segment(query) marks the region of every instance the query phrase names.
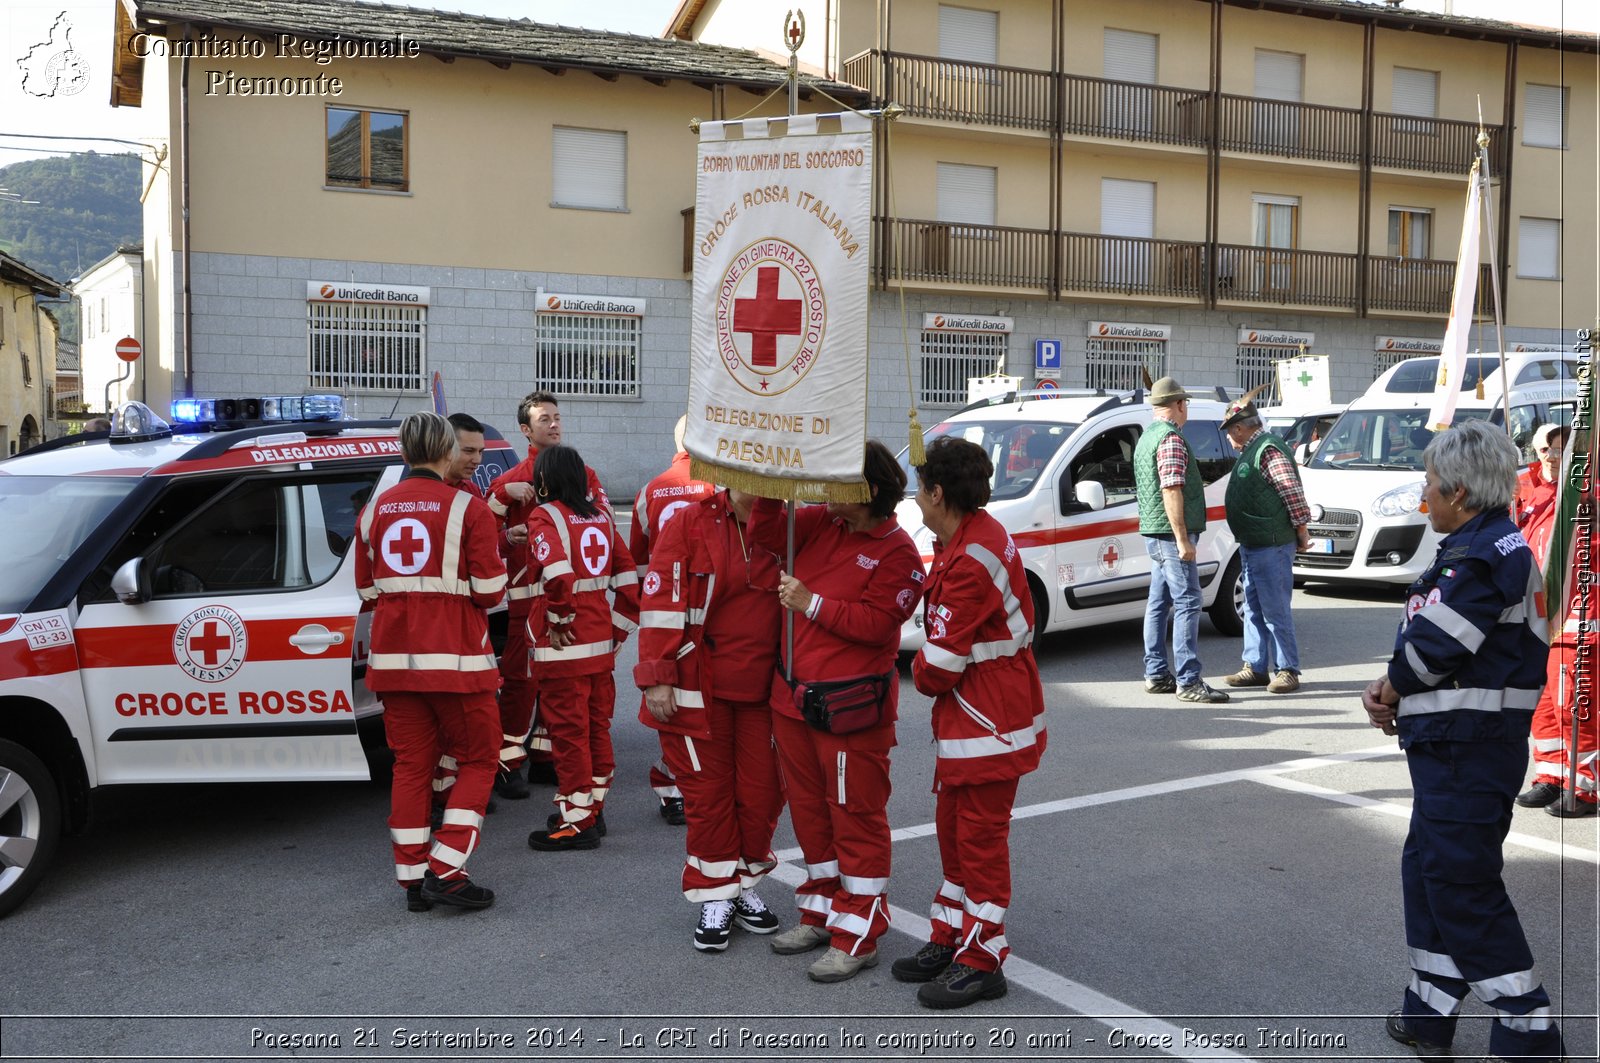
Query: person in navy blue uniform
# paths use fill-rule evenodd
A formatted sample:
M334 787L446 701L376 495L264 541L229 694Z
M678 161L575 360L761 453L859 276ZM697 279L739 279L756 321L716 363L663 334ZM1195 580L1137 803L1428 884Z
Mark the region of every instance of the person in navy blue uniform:
M1400 738L1415 791L1410 828L1401 859L1406 938L1414 974L1401 1009L1389 1015L1385 1030L1424 1059L1450 1059L1458 1012L1469 990L1494 1012L1489 1051L1496 1057L1532 1061L1560 1060L1564 1048L1545 990L1533 970L1533 956L1502 879L1503 846L1527 763L1530 722L1545 679L1548 639L1541 573L1509 513L1519 455L1503 431L1479 421L1467 421L1435 435L1423 454L1427 477L1423 495L1432 527L1445 535L1432 564L1410 588L1388 673L1365 688L1363 704L1373 725Z

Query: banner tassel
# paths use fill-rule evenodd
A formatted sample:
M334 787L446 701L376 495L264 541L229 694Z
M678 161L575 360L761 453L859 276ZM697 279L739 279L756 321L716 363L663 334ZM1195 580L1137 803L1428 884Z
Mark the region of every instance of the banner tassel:
M913 467L920 467L926 463L926 455L924 441L924 430L920 423L917 409L913 407L908 411L909 419L909 451L908 455L910 463Z

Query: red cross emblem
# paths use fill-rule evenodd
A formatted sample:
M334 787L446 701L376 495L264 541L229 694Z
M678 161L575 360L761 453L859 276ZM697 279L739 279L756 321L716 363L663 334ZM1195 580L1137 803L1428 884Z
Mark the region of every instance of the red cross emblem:
M417 519L407 517L397 521L384 532L381 551L384 559L393 570L404 575L414 575L426 565L431 555L431 543L424 526Z
M583 530L580 542L579 553L588 572L593 576L598 576L605 572L609 558L610 550L606 537L600 529L595 527L588 527Z
M233 641L231 636L222 633L220 624L215 620L206 620L200 635L190 635L188 642L189 651L201 653L206 667L214 667L219 661L221 652L231 648Z
M758 367L774 368L777 363L777 337L781 335L801 335L802 300L779 298L780 269L775 266L762 266L757 269L757 292L755 298L735 299L733 331L751 334L751 365Z
M408 567L412 564L414 555L426 547L425 541L418 536L412 528L406 526L394 540L392 550L402 556L402 563Z
M1119 571L1123 556L1120 551L1120 542L1114 538L1103 540L1097 556L1100 569L1103 574L1114 575Z

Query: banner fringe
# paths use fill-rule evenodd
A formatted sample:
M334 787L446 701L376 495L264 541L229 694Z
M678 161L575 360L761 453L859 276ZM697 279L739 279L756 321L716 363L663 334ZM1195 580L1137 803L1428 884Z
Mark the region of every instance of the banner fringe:
M871 498L869 486L865 483L801 480L766 475L743 469L732 469L691 456L691 478L763 497L802 502L868 503Z

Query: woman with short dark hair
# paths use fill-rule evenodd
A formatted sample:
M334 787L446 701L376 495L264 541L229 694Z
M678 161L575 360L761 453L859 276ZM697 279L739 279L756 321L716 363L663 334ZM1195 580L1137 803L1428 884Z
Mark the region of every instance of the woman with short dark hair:
M1041 681L1031 648L1034 625L1032 598L1020 554L1004 527L984 510L994 469L981 446L948 435L929 444L926 462L918 468L917 505L936 542L924 605L926 642L911 663L917 690L933 697L932 726L937 748L934 789L937 795L936 822L944 880L933 901L931 939L916 955L896 961L891 972L901 981L922 983L917 1000L926 1007L949 1009L1005 995L1008 986L1000 969L1008 953L1004 924L1011 894L1008 832L1019 779L1036 768L1047 741Z

